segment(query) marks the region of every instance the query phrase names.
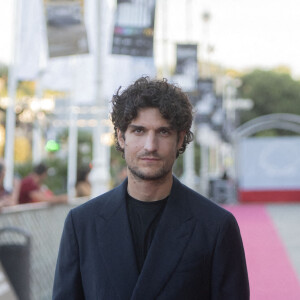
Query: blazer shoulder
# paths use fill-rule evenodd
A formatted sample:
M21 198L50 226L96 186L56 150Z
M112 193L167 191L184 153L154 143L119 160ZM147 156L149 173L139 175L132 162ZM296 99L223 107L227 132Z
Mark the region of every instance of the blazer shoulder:
M176 194L181 198L181 201L185 201L185 205L188 205L190 210L196 219L209 220L219 220L219 222L230 219L235 219L233 215L228 211L211 200L202 195L194 190L186 186L182 183L177 180L176 184L177 186L176 190Z
M79 216L81 217L81 218L85 216L89 217L100 212L103 212L113 207L118 205L121 201L125 199L125 193L127 184L126 183L126 187L124 183L119 186L86 202L76 207L71 210L72 214L75 218Z

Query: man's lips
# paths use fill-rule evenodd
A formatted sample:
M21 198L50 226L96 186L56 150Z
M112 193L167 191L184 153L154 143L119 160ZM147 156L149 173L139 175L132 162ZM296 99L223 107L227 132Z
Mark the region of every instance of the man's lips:
M155 157L142 157L139 159L146 161L156 161L161 160L159 158Z

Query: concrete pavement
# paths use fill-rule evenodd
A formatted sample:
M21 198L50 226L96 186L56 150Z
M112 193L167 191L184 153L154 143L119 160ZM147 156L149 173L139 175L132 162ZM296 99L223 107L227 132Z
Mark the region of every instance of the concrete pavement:
M271 218L283 244L287 252L291 262L298 276L299 282L300 284L300 203L295 204L270 204L266 205L267 210Z

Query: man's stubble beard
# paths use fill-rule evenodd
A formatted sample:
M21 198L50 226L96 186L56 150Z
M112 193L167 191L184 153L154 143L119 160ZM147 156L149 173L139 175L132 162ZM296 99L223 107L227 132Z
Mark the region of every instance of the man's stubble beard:
M132 166L128 161L126 158L125 151L124 152L124 156L127 166L128 169L133 176L134 177L138 180L155 181L160 181L165 179L172 170L174 162L173 162L171 166L168 166L164 164L153 174L148 175L139 168L136 166ZM137 158L138 160L145 156L152 155L149 153L143 153L145 154L141 155ZM158 156L154 154L153 156L158 158Z
M156 181L161 180L167 177L167 175L172 171L172 167L170 170L163 167L159 169L156 173L150 175L146 174L140 170L136 168L134 168L127 164L128 169L130 172L136 179L150 181Z

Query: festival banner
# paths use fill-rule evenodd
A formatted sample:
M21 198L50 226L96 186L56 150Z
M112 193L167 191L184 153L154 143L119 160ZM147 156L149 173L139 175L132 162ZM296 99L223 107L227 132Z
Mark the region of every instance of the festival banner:
M197 80L196 91L196 95L195 99L193 103L196 108L195 122L196 124L200 124L204 122L206 123L210 123L211 121L211 116L213 115L216 104L216 98L214 90L214 82L211 78L205 79L200 78Z
M176 44L176 66L175 73L172 77L174 81L178 82L183 89L187 92L191 92L192 93L196 92L196 87L198 76L197 49L197 44Z
M16 78L21 81L31 81L36 80L37 76L40 74L41 70L45 68L47 57L47 50L45 29L44 22L44 18L43 3L38 0L26 0L26 5L21 5L18 18L17 34L18 38L16 41L17 55L15 63L16 73Z
M84 0L44 0L44 4L47 28L48 48L49 57L56 57L89 53L86 29L84 22Z
M300 202L300 158L299 154L300 144L300 138L296 136L284 136L282 137L252 137L242 139L238 144L237 152L238 190L239 201L244 202Z
M175 74L183 74L189 76L193 76L197 81L198 77L198 73L197 54L197 45L195 44L177 44L176 67Z
M147 57L153 57L153 38L154 30L155 8L156 0L118 0L115 15L115 22L112 47L112 54Z

